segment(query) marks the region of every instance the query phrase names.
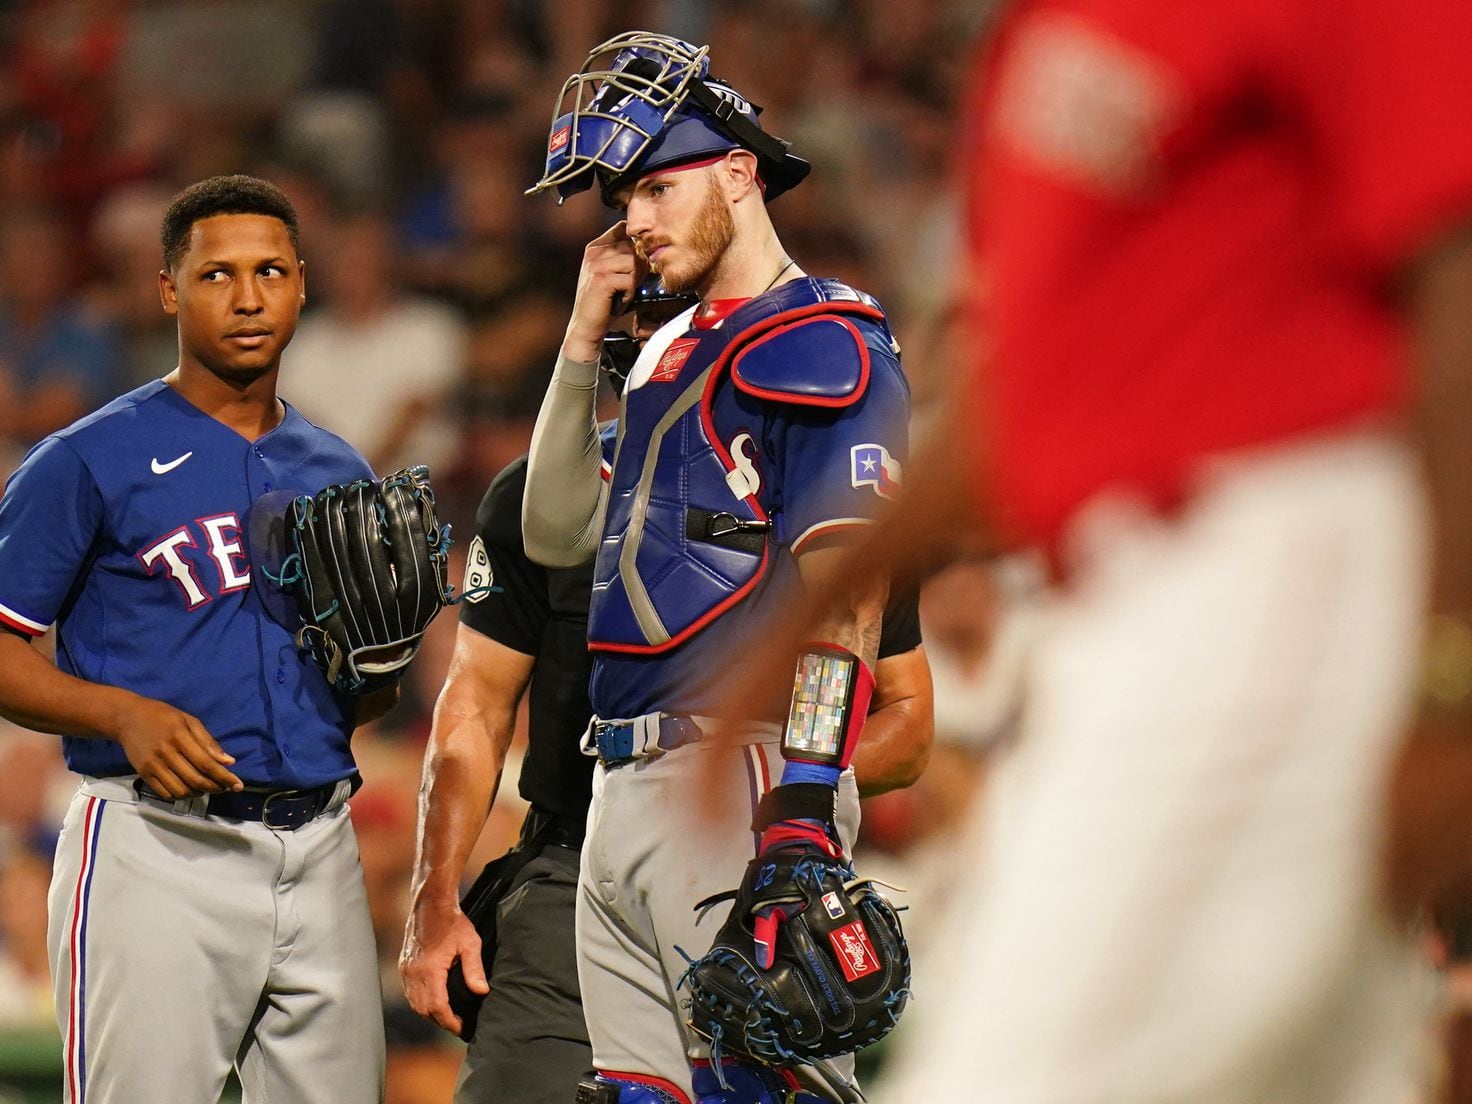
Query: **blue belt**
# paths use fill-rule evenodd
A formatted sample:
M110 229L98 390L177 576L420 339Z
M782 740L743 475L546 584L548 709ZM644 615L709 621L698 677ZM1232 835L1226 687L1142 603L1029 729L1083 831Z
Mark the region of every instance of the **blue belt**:
M658 732L657 740L651 741L648 736L655 718L651 717L617 721L595 720L592 725L592 742L602 763L607 767L614 767L645 758L700 740L703 734L698 724L691 717L679 715L661 715L657 718Z

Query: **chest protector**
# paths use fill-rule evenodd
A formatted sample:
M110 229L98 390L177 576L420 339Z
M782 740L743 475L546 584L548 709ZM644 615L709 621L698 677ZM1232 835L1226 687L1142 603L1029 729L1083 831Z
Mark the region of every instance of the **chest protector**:
M832 279L797 279L745 303L714 329L692 329L670 341L666 332L654 335L631 376L620 422L603 537L597 554L589 624L590 648L603 651L656 654L672 650L747 597L765 574L775 550L771 534L775 489L770 479L757 479L752 463L762 438L762 424L753 425L734 456L719 431L722 411L734 409L733 390L768 404L843 408L861 400L868 384L869 348L895 348L880 306L871 297ZM751 424L749 405L741 418Z

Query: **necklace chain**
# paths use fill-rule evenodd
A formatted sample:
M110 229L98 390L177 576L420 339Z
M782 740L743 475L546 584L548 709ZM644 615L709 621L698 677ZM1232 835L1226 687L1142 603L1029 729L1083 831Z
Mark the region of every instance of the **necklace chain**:
M767 285L757 295L763 294L767 291L774 287L783 274L795 265L795 261L784 256L784 262ZM700 313L704 314L707 308L703 300Z
M791 258L784 257L784 262L778 270L770 282L758 294L763 294L772 288L786 271L793 266L795 262Z

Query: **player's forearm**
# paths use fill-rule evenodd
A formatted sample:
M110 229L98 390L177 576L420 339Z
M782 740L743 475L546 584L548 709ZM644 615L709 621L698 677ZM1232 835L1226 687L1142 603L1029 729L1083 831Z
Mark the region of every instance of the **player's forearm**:
M872 708L864 725L862 739L854 757L853 766L860 796L868 797L911 786L917 781L928 762L933 732L932 711L916 697L907 697Z
M606 484L601 476L602 452L596 419L597 362L573 361L562 355L554 371L535 426L529 456L523 510L523 537L527 555L534 561L551 567L571 567L593 558L600 537Z
M139 696L123 689L85 681L60 671L28 641L13 633L0 631L0 714L13 723L40 732L90 738L116 739L116 718Z
M1411 301L1419 374L1413 427L1422 458L1425 483L1431 503L1434 551L1430 598L1431 610L1472 626L1472 429L1472 311L1472 231L1470 227L1428 254L1414 274Z
M443 697L436 708L434 724L426 754L419 798L419 835L411 889L413 903L457 904L461 879L469 857L493 806L515 724L514 708L497 708L466 701L446 701Z

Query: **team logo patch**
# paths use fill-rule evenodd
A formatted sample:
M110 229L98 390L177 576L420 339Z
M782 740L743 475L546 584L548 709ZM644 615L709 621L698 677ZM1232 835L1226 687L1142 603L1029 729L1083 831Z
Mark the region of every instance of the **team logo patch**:
M733 467L726 475L727 484L734 496L739 499L744 499L757 493L761 486L761 477L755 466L756 446L750 432L741 432L731 441L729 449ZM747 446L751 446L751 455L747 451Z
M901 482L901 464L893 459L882 445L870 443L852 446L851 451L851 484L855 489L871 485L879 496L890 500L898 493Z
M563 127L552 133L549 139L548 150L549 154L558 152L567 145L570 135L571 125Z
M658 361L649 378L650 382L668 382L676 379L681 369L699 342L699 338L686 338L673 341Z
M832 932L828 936L847 981L854 982L859 978L875 972L879 969L876 955L862 921L857 920Z
M468 603L477 603L485 599L489 593L486 589L493 585L493 570L484 541L480 535L476 535L471 542L468 549L463 592Z
M831 919L838 919L844 914L844 906L837 892L830 892L823 895L822 902Z

